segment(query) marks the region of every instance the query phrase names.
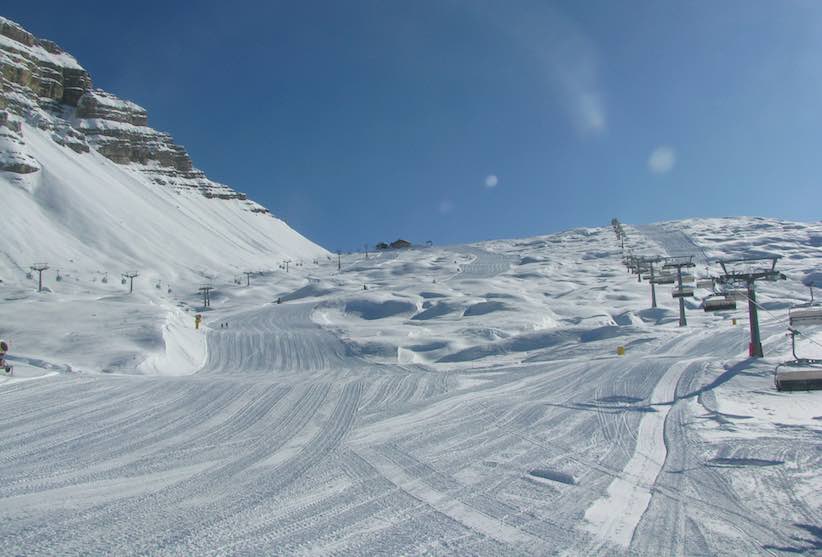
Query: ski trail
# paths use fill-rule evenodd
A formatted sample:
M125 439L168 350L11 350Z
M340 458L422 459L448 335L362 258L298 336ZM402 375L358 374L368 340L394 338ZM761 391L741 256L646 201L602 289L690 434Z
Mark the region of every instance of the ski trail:
M702 247L697 244L691 237L681 230L675 229L668 229L658 224L652 225L638 225L633 227L646 237L647 239L656 243L670 256L685 255L694 255L694 262L700 265L709 265L709 260L708 256Z
M607 490L607 495L595 501L585 512L585 518L588 523L587 529L606 542L627 549L631 542L634 532L651 499L651 492L656 479L664 464L667 453L664 435L665 420L671 407L679 378L685 370L700 359L679 361L667 370L654 389L651 398L656 411L647 413L641 419L638 431L635 450L619 477L614 478Z
M527 547L540 547L543 542L537 538L501 520L492 517L450 496L435 489L420 479L408 473L404 468L377 452L369 450L360 454L385 478L405 492L466 527L502 543L523 549Z

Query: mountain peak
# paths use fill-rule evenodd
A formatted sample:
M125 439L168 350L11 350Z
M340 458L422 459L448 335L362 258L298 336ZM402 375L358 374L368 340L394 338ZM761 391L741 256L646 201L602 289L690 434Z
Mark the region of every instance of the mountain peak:
M185 148L175 143L171 135L148 127L148 112L135 103L93 86L91 77L76 59L53 42L35 36L13 21L0 17L0 124L7 129L1 131L0 148L8 154L0 159L0 170L21 173L37 172L41 167L31 153L26 151L26 143L17 122L21 120L39 128L51 131L53 141L78 153L86 153L93 149L112 161L144 174L154 183L174 190L193 189L210 199L234 199L243 201L247 210L256 213L268 213L267 209L247 199L246 195L227 186L209 180L203 172L195 168Z
M122 266L154 271L156 277L185 276L191 278L227 270L276 268L281 258L312 258L327 253L242 193L210 179L192 163L189 155L169 134L150 128L148 112L136 103L94 87L91 77L75 58L51 41L40 39L8 19L0 18L0 186L5 210L4 245L0 254L0 275L13 278L34 261L43 259L79 273L103 271L117 274Z

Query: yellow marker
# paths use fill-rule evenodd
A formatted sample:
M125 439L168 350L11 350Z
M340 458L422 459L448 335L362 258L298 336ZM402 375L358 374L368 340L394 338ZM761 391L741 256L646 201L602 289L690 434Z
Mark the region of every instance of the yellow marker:
M736 325L737 324L737 320L738 319L734 318L732 320L732 325Z
M195 317L195 329L199 329L202 319L202 315L200 314L196 314Z
M617 355L621 356L625 355L625 347L623 346L618 346L617 349Z

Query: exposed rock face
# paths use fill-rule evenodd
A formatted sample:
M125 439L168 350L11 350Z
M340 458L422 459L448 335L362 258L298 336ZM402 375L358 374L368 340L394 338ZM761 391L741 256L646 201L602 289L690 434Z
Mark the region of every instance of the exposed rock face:
M186 150L175 143L170 135L149 127L147 111L134 103L93 87L91 78L72 56L50 41L37 38L14 22L0 17L0 117L0 171L27 173L39 171L41 167L27 149L20 122L48 131L53 141L78 153L86 153L93 149L114 162L146 175L156 184L179 190L197 190L207 198L240 200L245 202L247 210L258 213L268 213L267 209L247 199L246 195L208 179L203 172L195 168Z
M0 111L0 171L6 171L21 174L33 173L40 170L40 165L33 157L26 152L25 145L21 136L21 127L19 122L14 120L9 120L9 114L5 111Z

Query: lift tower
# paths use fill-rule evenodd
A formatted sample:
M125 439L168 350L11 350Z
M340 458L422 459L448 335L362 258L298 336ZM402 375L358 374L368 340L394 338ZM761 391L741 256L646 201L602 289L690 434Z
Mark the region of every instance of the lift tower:
M30 266L30 268L33 271L38 273L38 292L42 292L42 274L44 271L49 269L49 265L46 263L36 263Z
M214 287L210 285L201 285L198 290L202 294L203 298L203 307L206 308L210 307L210 292Z
M774 281L787 279L785 275L775 270L776 263L781 258L778 256L717 260L723 271L723 275L718 278L719 284L732 285L744 285L747 290L747 295L749 314L750 330L749 356L754 357L764 357L760 334L755 288L755 281L760 280Z
M673 297L679 299L679 326L683 327L687 325L685 313L685 304L684 297L694 297L694 291L693 287L684 287L683 282L682 268L694 268L693 255L684 255L665 258L663 262L663 270L676 270L676 285L672 293Z
M250 276L254 275L256 273L252 271L244 271L243 274L245 274L247 279L247 287L250 286Z
M133 293L133 281L135 277L139 276L139 274L135 271L128 271L122 274L123 279L129 279L129 294Z
M655 275L654 265L663 260L662 256L639 256L637 259L638 264L637 269L641 281L641 273L645 272L648 276L651 289L651 296L652 308L656 308L657 304L655 288L657 281Z

